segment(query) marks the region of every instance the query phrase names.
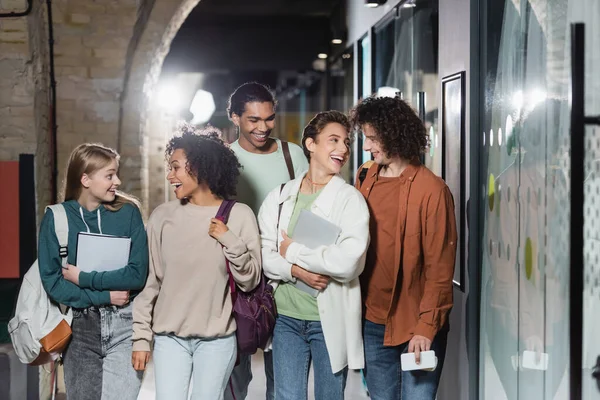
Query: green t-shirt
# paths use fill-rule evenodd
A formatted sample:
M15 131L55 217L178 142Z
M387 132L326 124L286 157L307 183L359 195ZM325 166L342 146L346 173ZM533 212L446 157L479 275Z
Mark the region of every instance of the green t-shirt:
M320 317L316 298L305 292L296 288L293 284L286 282L282 282L275 292L275 297L278 314L301 320L314 321L320 321ZM306 210L310 211L312 205L320 193L322 189L313 194L305 194L299 193L294 208L288 227L287 235L293 239L293 233L301 211Z
M257 154L246 151L239 145L239 141L233 142L230 147L234 152L243 168L241 171L237 186L237 200L251 207L256 216L262 204L269 192L290 180L289 174L281 147L281 140L275 139L278 145L275 152L267 154ZM289 143L289 149L296 178L308 170L308 162L301 148L297 144Z

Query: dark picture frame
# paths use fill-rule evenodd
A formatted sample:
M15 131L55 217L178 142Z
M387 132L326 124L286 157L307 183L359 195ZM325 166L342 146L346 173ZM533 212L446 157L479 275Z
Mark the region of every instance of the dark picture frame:
M465 70L442 78L442 105L441 109L442 117L442 177L450 189L454 198L456 220L458 239L453 282L456 287L465 293L466 255L466 195L465 191L466 185L466 154L465 117L466 103Z

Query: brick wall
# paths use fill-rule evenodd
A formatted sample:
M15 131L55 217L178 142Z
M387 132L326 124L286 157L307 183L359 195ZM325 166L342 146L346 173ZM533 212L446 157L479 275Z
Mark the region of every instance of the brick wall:
M151 177L156 171L150 169L150 158L157 159L161 150L151 145L148 136L148 103L172 39L187 16L199 0L54 0L52 4L57 95L58 155L59 178L58 187L60 192L68 156L75 146L84 142L99 142L117 149L122 154L121 173L124 183L123 189L141 198L148 212L156 205L148 205ZM34 0L33 12L27 17L0 20L0 160L16 160L21 152L36 154L36 169L38 208L40 215L51 200L50 104L48 43L46 6L44 0ZM26 0L0 0L0 12L20 11L26 9ZM152 176L152 184L158 182Z
M50 201L50 170L48 124L48 65L47 61L48 47L45 20L45 11L41 1L36 1L31 14L27 17L7 18L0 19L0 160L18 160L19 154L23 153L34 154L36 163L36 189L40 214L43 210L43 206ZM27 4L25 0L0 0L0 13L18 12L26 10Z
M123 88L126 54L136 19L137 5L135 0L104 1L54 0L53 5L53 14L55 38L55 61L57 85L58 160L60 182L62 182L68 157L73 148L82 142L99 142L116 149L119 118L119 101Z
M150 147L148 112L149 100L171 42L182 23L199 0L52 0L57 99L59 190L61 185L68 156L74 147L83 142L99 142L118 149L122 155L121 170L125 190L141 198L147 213L159 203L148 204L150 183L157 185L164 181L164 171L149 170L151 157L155 166L161 165L162 150L155 141ZM33 0L33 10L27 17L0 19L0 160L17 160L20 153L36 154L36 193L39 218L47 204L51 203L50 96L48 28L45 0ZM26 10L26 0L0 0L0 13ZM40 399L49 399L48 376L40 368Z

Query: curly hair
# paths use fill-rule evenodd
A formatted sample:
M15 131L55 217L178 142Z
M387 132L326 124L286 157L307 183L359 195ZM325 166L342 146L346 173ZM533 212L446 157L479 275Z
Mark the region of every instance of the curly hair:
M206 183L213 194L223 199L227 199L236 195L236 188L241 166L235 154L221 138L221 133L217 128L209 127L198 129L189 124L180 124L177 129L177 135L170 140L166 146L165 155L167 162L175 150L182 149L187 157L186 170L200 182Z
M397 97L378 97L372 96L365 99L351 110L351 123L354 128L360 130L366 124L372 125L377 134L377 140L382 144L384 152L390 157L398 157L408 160L412 160L424 153L429 144L429 139L425 126L413 109L403 100Z
M229 119L235 114L241 117L245 110L245 106L247 103L256 102L262 103L269 102L273 104L273 108L276 110L277 102L273 93L267 86L257 82L247 82L237 88L231 95L228 100L226 111Z
M333 110L317 113L310 121L305 128L303 132L302 145L303 151L308 160L310 160L310 152L306 145L306 140L310 138L317 142L317 137L328 124L333 123L337 123L343 126L347 130L350 141L352 141L350 121L346 115L341 112Z

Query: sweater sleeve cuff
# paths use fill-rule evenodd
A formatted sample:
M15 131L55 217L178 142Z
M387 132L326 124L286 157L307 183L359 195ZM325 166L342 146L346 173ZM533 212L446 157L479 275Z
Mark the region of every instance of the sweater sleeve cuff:
M81 271L79 275L79 285L77 285L81 288L91 288L92 279L92 273L86 272Z
M296 278L292 276L292 264L289 264L288 267L290 267L286 269L285 272L284 280L290 282L294 283L296 282Z
M286 256L285 258L289 263L294 264L298 264L297 259L298 261L298 256L302 245L296 242L292 242L288 247L286 252Z
M229 230L223 234L219 239L218 241L226 248L230 250L240 245L245 247L244 243L230 230Z
M134 341L132 347L132 351L147 351L147 352L151 351L150 347L150 343L146 340L141 339L143 340L138 340Z
M414 335L418 335L423 336L427 338L432 341L436 335L438 330L433 326L425 323L421 321L419 321L415 329Z
M106 305L107 305L111 304L110 293L109 291L103 291L99 292L93 292L98 294L93 299L98 300L93 304L97 306Z

